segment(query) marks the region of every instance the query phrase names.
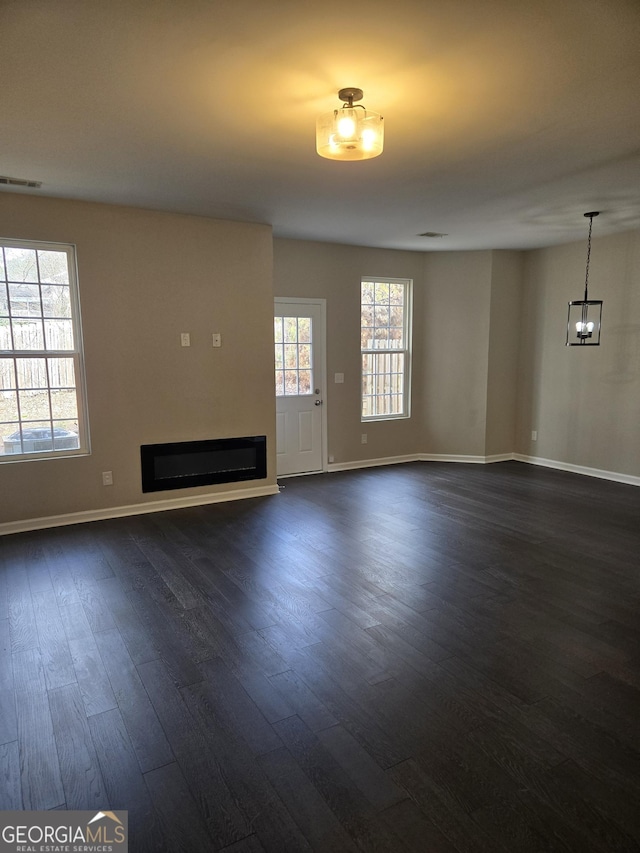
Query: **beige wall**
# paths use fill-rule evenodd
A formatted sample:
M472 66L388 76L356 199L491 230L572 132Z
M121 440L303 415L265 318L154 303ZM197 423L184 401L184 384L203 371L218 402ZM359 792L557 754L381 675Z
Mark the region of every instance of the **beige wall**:
M526 253L525 282L521 331L520 380L516 450L523 454L634 476L640 476L640 231L593 239L589 283L589 297L604 300L601 345L597 347L565 347L567 301L583 298L587 241ZM538 442L531 442L531 430L538 430Z
M88 390L88 401L92 454L86 457L0 464L0 522L133 504L145 501L233 490L248 485L275 483L272 315L272 244L270 227L93 204L0 193L0 234L4 237L75 243L77 251ZM141 493L139 452L140 444L259 434L266 434L270 450L268 481L149 494ZM114 486L102 487L101 471L113 470ZM191 348L181 348L179 336L182 331L191 332ZM221 332L224 346L212 349L211 333Z
M274 239L274 294L280 297L324 298L327 304L327 384L328 454L338 463L384 458L420 452L421 437L418 418L362 423L360 417L360 283L363 276L409 278L414 280L414 315L423 313L423 254L417 253L347 246L317 242ZM414 403L422 382L419 373L414 372L412 384ZM422 344L419 324L414 325L414 348L420 351ZM344 384L334 384L335 372L344 373ZM369 438L366 445L360 444L363 431Z
M520 299L521 256L514 252L411 253L277 238L274 242L274 295L327 299L327 348L328 384L327 406L329 451L336 464L424 453L466 456L512 452L514 439L518 322ZM360 416L359 286L362 277L407 277L414 281L413 328L412 413L408 420L361 423ZM333 384L334 372L345 373L345 384ZM367 445L360 444L363 431L368 435Z
M419 412L422 432L421 449L424 453L435 454L484 456L487 402L487 387L491 286L492 252L476 252L434 253L425 255L425 290L422 314L416 317L417 334L422 338L421 366L422 382Z
M512 454L515 444L518 379L518 360L520 337L520 318L522 298L523 253L510 251L493 251L492 256L489 342L488 359L487 401L485 456Z

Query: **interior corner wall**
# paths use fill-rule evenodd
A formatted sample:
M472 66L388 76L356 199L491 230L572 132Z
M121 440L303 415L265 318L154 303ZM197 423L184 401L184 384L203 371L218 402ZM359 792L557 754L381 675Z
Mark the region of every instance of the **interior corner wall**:
M520 318L522 303L523 253L499 250L492 253L489 342L487 384L487 406L485 452L486 457L513 454L515 445L517 403L518 397L518 362L520 338Z
M421 314L414 317L416 335L422 338L421 369L420 419L422 432L421 447L423 453L459 456L485 456L487 409L487 381L489 366L489 342L491 311L492 251L472 251L467 252L435 252L424 255L424 295Z
M637 437L640 417L640 230L593 238L589 279L589 297L603 300L601 346L566 347L567 302L583 297L586 256L586 241L526 252L521 335L521 351L516 450L523 455L635 477L640 476L640 442ZM537 430L537 442L531 440L531 430Z
M272 236L270 227L119 207L0 192L0 233L2 237L76 244L77 252L92 453L88 456L0 463L0 523L131 505L177 496L175 492L142 495L139 446L143 444L265 434L269 451L267 480L256 481L256 485L275 484L275 404L273 390L273 337ZM180 490L179 496L196 497L247 488L245 483ZM103 487L101 471L113 471L114 486ZM180 347L180 332L190 332L191 347ZM212 348L213 332L222 334L222 348Z

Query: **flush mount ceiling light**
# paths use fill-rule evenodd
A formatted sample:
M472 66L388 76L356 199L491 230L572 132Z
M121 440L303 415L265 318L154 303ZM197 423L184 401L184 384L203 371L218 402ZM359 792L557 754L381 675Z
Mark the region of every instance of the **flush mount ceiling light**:
M599 300L588 300L588 286L593 218L599 215L599 212L588 212L583 215L590 219L588 238L584 298L580 301L569 301L568 306L567 337L566 346L578 346L583 345L598 346L600 342L600 332L603 301Z
M364 93L360 88L342 88L338 93L338 97L344 102L341 108L319 116L316 123L316 148L319 155L327 159L348 161L370 159L378 156L383 152L384 132L383 117L377 113L368 110L362 105L353 103L362 99Z

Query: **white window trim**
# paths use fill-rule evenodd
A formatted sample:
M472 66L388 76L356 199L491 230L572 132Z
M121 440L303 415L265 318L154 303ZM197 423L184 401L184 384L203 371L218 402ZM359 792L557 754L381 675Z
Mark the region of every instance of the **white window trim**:
M0 453L0 464L8 464L29 461L48 460L90 455L91 451L90 441L83 339L77 265L77 254L75 244L0 237L0 247L8 247L34 249L42 251L64 251L67 255L71 312L74 334L75 350L2 350L2 355L11 357L30 356L40 356L73 358L74 364L78 422L78 448L5 455Z
M405 353L405 364L403 388L403 397L405 404L405 411L400 414L379 414L366 416L362 414L362 366L360 370L361 379L360 386L360 401L361 423L377 421L404 420L411 417L411 381L412 359L412 331L413 325L412 321L413 305L413 279L375 276L361 276L360 289L364 282L401 284L405 286L406 301L404 315L404 327L405 349L366 349L360 348L360 360L362 365L362 355L366 354ZM360 321L360 331L363 325ZM360 295L360 309L362 304Z

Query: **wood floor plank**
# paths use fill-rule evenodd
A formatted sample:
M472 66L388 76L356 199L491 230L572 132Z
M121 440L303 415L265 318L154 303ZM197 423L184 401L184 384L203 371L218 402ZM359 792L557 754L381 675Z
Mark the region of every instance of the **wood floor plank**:
M146 584L157 578L157 573L153 566L131 538L129 533L127 520L113 520L102 523L95 532L96 543L111 569L114 576L118 578L124 591L144 588Z
M406 792L393 782L389 774L381 769L368 753L342 725L336 725L317 731L317 738L348 775L358 789L378 812L382 812L406 798Z
M180 551L167 538L162 535L162 528L155 526L152 519L141 517L136 518L130 527L132 537L142 552L149 560L172 593L182 609L186 610L205 603L204 598L186 575L180 568L183 561L180 557Z
M8 604L8 614L12 652L20 652L38 649L39 643L30 589L28 581L27 571L18 563L8 569L6 573Z
M116 626L111 611L104 599L97 585L96 581L92 580L90 582L83 580L76 583L79 593L80 600L93 634L103 631L113 630Z
M88 721L107 794L107 808L114 810L128 810L129 842L130 848L141 853L156 853L160 850L166 849L160 825L122 717L117 708L109 711L89 717Z
M226 783L223 769L215 749L215 739L211 739L207 728L200 725L189 712L178 689L169 675L162 661L157 660L140 666L139 673L153 703L173 752L184 771L191 791L199 806L200 811L221 846L227 846L251 834L250 822L246 819Z
M32 594L35 621L37 629L45 677L48 689L52 690L65 685L75 682L76 678L67 638L60 615L52 590L38 591Z
M394 766L387 772L399 787L405 791L431 826L436 827L460 853L493 853L497 850L506 851L511 848L502 846L499 839L492 838L480 829L473 821L469 814L449 791L435 780L430 772L430 763L427 759L422 767L414 758Z
M123 589L118 578L114 576L97 581L96 585L110 611L115 625L119 631L125 643L132 660L136 665L158 658L158 652L153 643L152 639L131 603L130 598Z
M413 751L396 732L387 730L381 725L375 708L370 701L353 698L333 676L327 669L320 665L307 649L290 656L293 671L321 701L334 717L341 722L376 761L383 768L390 767L411 756Z
M65 555L74 581L79 590L85 584L90 584L94 581L112 576L113 570L101 551L99 540L94 534L94 529L81 527L66 541ZM61 535L65 535L65 531Z
M8 619L9 615L7 583L8 565L8 555L5 556L4 549L0 549L0 622Z
M637 794L627 786L600 780L570 760L550 770L555 805L592 839L606 851L619 850L634 850L640 846L640 830L637 817Z
M313 732L336 725L338 721L337 719L299 676L292 669L284 672L272 675L269 680L279 691L284 698L291 711L279 718L281 719L297 714Z
M176 684L182 686L200 681L201 674L194 660L188 653L189 642L183 625L173 620L168 611L161 610L146 590L133 589L128 591L128 596L145 630L151 639L159 657L164 661Z
M377 826L375 821L376 809L360 789L353 778L325 747L322 742L302 721L298 716L279 721L274 727L306 776L320 794L349 835L360 847L371 848L373 841L372 833L375 829L377 846L381 850L393 850L397 844L397 839L383 828Z
M640 753L621 740L615 727L608 729L591 720L573 707L564 705L552 698L545 698L531 707L523 709L521 720L556 746L558 750L603 781L630 788L640 797Z
M226 784L248 823L255 831L266 850L275 853L279 851L303 851L309 849L308 842L269 780L260 761L263 756L254 756L249 749L218 715L216 705L216 696L207 683L186 686L181 692L193 717L202 728L206 729L218 761L223 769Z
M63 529L57 528L57 534L49 535L42 545L46 560L56 601L59 606L79 602L79 596L66 555L66 548L65 544L68 540L68 536Z
M65 802L59 762L41 658L39 650L26 650L13 655L17 720L22 796L25 809L34 810L53 808Z
M17 740L17 723L15 701L14 682L9 621L6 617L0 621L0 744L8 743Z
M309 780L286 748L284 747L259 757L260 763L273 785L295 820L310 849L318 851L325 850L339 850L345 853L354 853L358 849L318 791Z
M219 853L262 853L265 849L256 835L251 835L244 839L227 847L221 849Z
M295 713L288 697L274 687L269 675L273 670L272 657L266 651L269 645L255 632L251 631L246 634L236 637L221 650L221 657L247 693L269 722L274 722ZM274 668L278 670L286 669L286 663L280 659Z
M49 702L60 765L66 808L74 810L97 810L104 807L106 800L106 792L89 727L82 695L77 684L72 684L49 692Z
M353 778L323 745L322 741L295 715L274 725L276 729L305 775L321 795L346 832L362 848L371 850L375 842L376 849L393 851L397 848L399 840L385 825L377 820L376 810L360 789Z
M381 816L388 827L398 836L400 849L417 853L422 853L426 850L436 850L440 853L460 853L461 849L454 846L443 834L420 810L412 800L404 799L389 807ZM466 852L471 853L471 848L465 848Z
M223 714L229 725L233 729L245 740L255 755L259 755L281 747L281 741L273 727L265 718L251 698L221 659L215 658L202 663L201 667L206 679L217 697L219 713Z
M118 630L102 631L95 635L96 643L112 687L115 698L143 773L169 763L173 760L173 755L152 704Z
M217 843L217 839L211 836L205 822L201 816L181 770L177 763L173 762L157 769L147 772L144 777L157 813L159 826L166 848L174 853L191 853L191 851L211 849L213 843Z
M105 667L99 652L82 605L79 601L60 607L61 618L68 640L72 662L85 707L88 716L116 708L117 703Z
M0 810L20 810L24 809L20 780L20 765L19 746L17 740L11 742L0 744Z

